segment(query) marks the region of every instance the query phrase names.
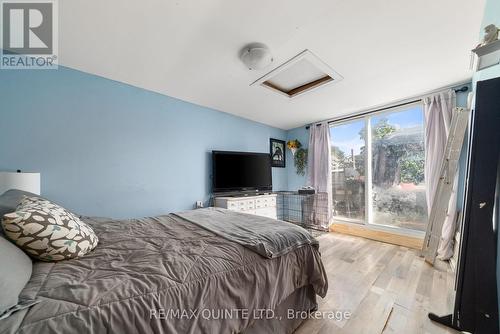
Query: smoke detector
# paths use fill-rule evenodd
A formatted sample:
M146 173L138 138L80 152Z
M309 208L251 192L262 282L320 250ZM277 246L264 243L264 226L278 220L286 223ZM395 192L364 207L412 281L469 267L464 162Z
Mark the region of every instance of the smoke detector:
M273 58L269 49L265 44L259 43L253 43L247 45L241 50L240 54L240 58L243 63L251 70L260 70L265 68L273 62Z

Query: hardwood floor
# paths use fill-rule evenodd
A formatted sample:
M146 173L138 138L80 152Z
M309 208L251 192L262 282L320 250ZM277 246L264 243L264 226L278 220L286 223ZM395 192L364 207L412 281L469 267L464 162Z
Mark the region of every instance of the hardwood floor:
M403 247L336 233L326 233L316 238L320 241L320 249L329 281L329 292L323 300L318 296L319 311L329 312L334 311L351 312L349 320L318 319L307 320L296 330L295 334L387 334L391 333L404 334L426 334L459 333L431 322L426 316L429 311L442 315L452 312L454 276L447 264L441 262L435 267L430 266L419 256L418 251Z

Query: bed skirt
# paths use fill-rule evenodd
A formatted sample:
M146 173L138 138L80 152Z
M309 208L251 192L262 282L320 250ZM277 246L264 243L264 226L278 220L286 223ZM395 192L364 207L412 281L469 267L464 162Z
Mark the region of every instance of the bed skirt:
M256 334L271 333L286 334L293 333L300 325L309 312L317 310L316 296L312 285L307 285L296 290L274 309L274 318L268 319L261 319L257 320L248 328L240 334Z

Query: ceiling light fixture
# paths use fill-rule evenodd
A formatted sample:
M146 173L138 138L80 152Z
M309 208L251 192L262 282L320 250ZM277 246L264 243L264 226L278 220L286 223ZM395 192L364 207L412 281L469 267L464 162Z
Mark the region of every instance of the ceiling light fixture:
M253 43L247 45L241 50L240 54L240 58L243 63L251 70L260 70L265 68L273 62L273 58L269 49L265 44L259 43Z

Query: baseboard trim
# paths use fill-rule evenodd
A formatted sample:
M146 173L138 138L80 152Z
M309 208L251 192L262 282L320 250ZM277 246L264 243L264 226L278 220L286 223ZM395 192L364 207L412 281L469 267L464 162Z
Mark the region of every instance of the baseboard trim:
M424 242L423 238L421 238L393 233L390 232L372 229L364 226L354 226L351 224L341 224L335 223L329 226L330 231L345 234L361 237L373 240L397 245L419 250L421 250Z

